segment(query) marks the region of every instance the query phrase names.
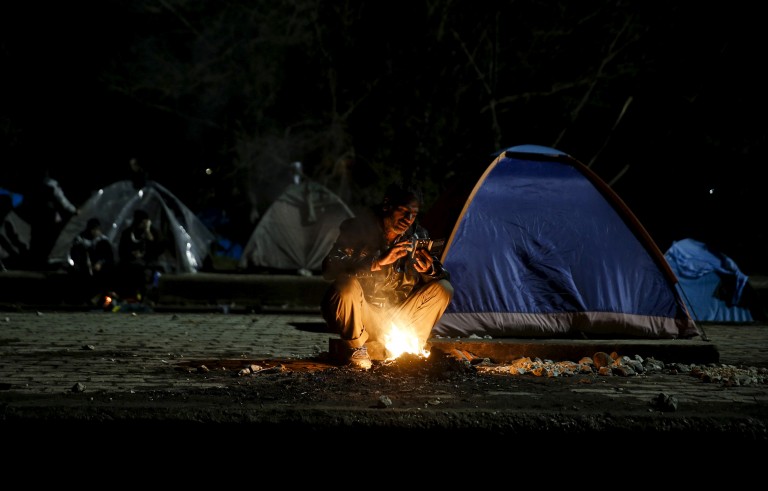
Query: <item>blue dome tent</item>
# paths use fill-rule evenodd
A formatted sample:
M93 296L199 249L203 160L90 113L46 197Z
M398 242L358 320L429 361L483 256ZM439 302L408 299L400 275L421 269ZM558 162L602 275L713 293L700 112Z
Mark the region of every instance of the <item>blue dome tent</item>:
M511 147L498 155L480 178L466 202L446 245L442 258L456 291L453 300L433 331L433 335L446 336L626 338L690 338L702 335L676 288L677 279L652 239L626 205L600 178L579 161L555 149L533 145Z

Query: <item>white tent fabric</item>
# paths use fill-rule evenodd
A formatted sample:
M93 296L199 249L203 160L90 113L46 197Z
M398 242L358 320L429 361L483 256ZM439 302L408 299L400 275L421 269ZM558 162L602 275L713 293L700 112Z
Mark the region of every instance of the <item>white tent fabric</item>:
M267 210L255 228L244 249L239 265L243 269L264 268L297 272L304 275L308 275L320 272L323 259L332 246L338 235L340 222L355 215L339 197L324 186L316 182L306 180L298 184L290 184Z
M130 180L116 182L95 192L80 208L80 214L71 218L59 236L49 256L49 263L54 264L66 264L69 260L69 250L74 239L85 227L90 218L99 218L104 232L110 240L117 256L117 247L122 231L129 226L135 209L142 209L148 213L153 223L164 235L171 246L160 258L160 263L168 273L194 273L201 269L215 238L214 234L197 218L195 214L167 189L155 181L149 181L140 189L136 189Z
M29 250L30 244L31 228L28 222L23 219L14 211L10 211L5 217L0 229L0 233L3 237L3 240L0 240L0 260L5 260L11 257L16 253L24 254ZM9 230L15 234L15 238L27 249L24 251L6 251L2 245L7 242L11 247L14 245L14 238L6 236Z

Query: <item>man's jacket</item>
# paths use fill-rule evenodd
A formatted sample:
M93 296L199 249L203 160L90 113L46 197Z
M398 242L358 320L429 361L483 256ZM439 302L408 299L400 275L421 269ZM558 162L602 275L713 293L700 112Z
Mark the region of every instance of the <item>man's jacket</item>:
M389 246L385 241L380 217L371 211L343 221L340 227L340 234L323 262L323 277L328 280L335 280L352 276L360 280L367 302L380 307L402 304L415 289L429 282L441 279L448 279L449 275L437 257L433 256L433 271L422 274L414 269L410 254L392 264L384 265L380 271L371 271L372 263L386 254ZM397 242L429 238L427 230L414 223Z

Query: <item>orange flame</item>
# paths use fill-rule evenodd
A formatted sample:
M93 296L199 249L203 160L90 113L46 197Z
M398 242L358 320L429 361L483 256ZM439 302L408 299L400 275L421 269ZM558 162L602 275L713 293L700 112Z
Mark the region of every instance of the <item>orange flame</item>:
M421 343L415 333L406 330L394 324L393 323L390 330L383 338L387 354L387 360L393 360L405 353L415 354L426 358L431 353L423 349L423 343Z

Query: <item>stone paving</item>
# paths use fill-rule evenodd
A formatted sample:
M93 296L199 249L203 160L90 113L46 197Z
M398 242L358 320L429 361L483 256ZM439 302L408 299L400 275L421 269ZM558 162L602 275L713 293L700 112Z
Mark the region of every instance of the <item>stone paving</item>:
M483 377L467 392L454 391L451 380L419 383L414 391L391 397L395 406L382 409L376 404L394 382L390 379L356 399L337 399L335 388L321 385L308 390L329 393L318 402L308 396L271 399L238 389L242 377L206 376L178 368L204 359L234 368L259 359L304 360L328 351L331 336L317 313L255 313L243 314L173 312L129 313L40 311L0 313L0 425L10 473L44 457L61 466L61 471L117 468L121 476L142 471L148 463L166 474L174 458L187 473L210 472L251 476L251 470L285 469L286 462L328 473L346 451L385 461L395 455L423 464L429 463L454 486L454 460L464 466L505 469L510 462L519 466L523 460L571 465L578 471L597 464L601 474L624 463L633 468L647 456L664 459L692 455L700 462L717 462L717 471L738 468L740 477L763 469L754 459L768 440L768 383L737 385L704 382L685 373L626 377L596 377L586 380L509 375ZM721 362L768 368L768 325L706 326L709 342L716 343ZM649 404L664 393L675 397L674 411ZM298 373L275 375L277 383L290 382ZM361 382L352 370L348 380Z
M79 381L91 391L115 391L180 388L193 383L174 375L173 366L186 359L217 359L306 358L328 350L329 334L301 330L295 326L321 326L321 319L315 315L243 315L205 314L68 312L42 312L38 313L8 313L0 316L0 381L5 389L34 393L49 393L55 391L68 391ZM195 380L194 385L199 387L201 381Z
M708 471L763 475L759 449L768 439L768 383L708 383L690 375L665 373L630 377L536 378L532 375L473 377L470 392L461 393L447 382L433 379L394 399L395 406L382 410L377 405L379 392L372 390L359 400L339 399L332 386L319 387L329 395L309 404L306 397L259 398L257 393L236 390L244 378L191 372L185 368L207 360L222 368L265 359L302 361L327 353L332 335L326 332L316 304L323 283L289 278L191 277L172 282L155 312L90 312L51 302L64 286L55 278L22 273L0 276L4 294L0 316L0 426L10 475L27 465L61 465L60 477L93 466L121 469L120 476L141 475L149 463L162 473L180 474L169 462L176 457L186 473L206 470L251 476L251 470L283 469L286 462L317 466L320 477L339 464L339 455L361 452L391 461L393 448L381 442L408 441L408 446L396 445L394 450L424 464L434 455L431 477L442 476L454 487L459 463L469 469L475 486L477 464L485 475L495 461L505 474L527 457L534 463L572 464L580 474L586 468L599 469L601 476L625 461L633 477L645 457L702 462ZM714 368L732 366L768 368L768 324L703 325L705 340L642 340L617 343L619 355L659 353L657 359L670 363L668 356L718 355ZM480 358L526 351L532 353L582 353L599 345L596 341L528 340L526 347L501 340L480 340L476 354ZM680 407L670 412L649 403L662 394L673 395ZM469 347L469 340L431 339L432 345ZM273 376L277 386L299 375L289 373ZM385 394L390 380L380 383ZM251 297L263 300L251 306Z
M276 359L307 359L328 351L332 335L324 331L323 321L318 314L138 313L74 312L12 312L0 314L0 388L5 391L33 394L48 394L71 391L78 382L90 392L116 392L197 388L221 383L199 378L191 379L175 367L188 360L231 360ZM722 398L743 404L765 404L768 400L768 384L723 389L719 384L703 384L692 377L676 376L632 380L632 394L619 392L612 387L589 386L572 388L576 391L591 392L602 391L610 397L646 398L663 390L673 391L681 402L709 401ZM768 367L768 325L704 326L705 332L720 354L720 363L761 367ZM619 353L630 356L634 353Z

